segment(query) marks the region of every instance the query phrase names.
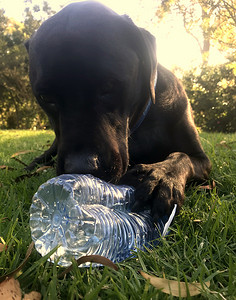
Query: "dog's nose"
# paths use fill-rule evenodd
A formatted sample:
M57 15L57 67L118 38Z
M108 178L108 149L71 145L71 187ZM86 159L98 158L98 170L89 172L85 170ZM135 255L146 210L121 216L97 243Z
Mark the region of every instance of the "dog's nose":
M82 154L78 155L74 154L69 154L65 159L64 167L65 173L76 174L91 174L95 173L98 169L99 165L98 156L96 155L92 155Z

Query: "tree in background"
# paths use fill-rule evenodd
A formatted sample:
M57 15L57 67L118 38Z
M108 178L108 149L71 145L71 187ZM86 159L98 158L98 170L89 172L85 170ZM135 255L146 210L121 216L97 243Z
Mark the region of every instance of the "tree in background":
M202 128L203 130L207 131L236 132L236 64L234 60L225 64L214 66L210 66L204 65L199 74L198 74L193 70L185 73L183 77L183 81L193 109L196 125Z
M28 55L24 45L25 41L37 30L43 20L42 16L43 14L46 18L52 14L53 12L45 1L41 10L39 6L27 7L25 11L25 19L23 23L18 22L5 16L4 10L0 10L0 128L30 128L34 127L41 128L48 126L47 118L42 110L37 104L31 90L28 74ZM37 13L41 15L39 19L37 19L33 16ZM30 1L26 2L30 6Z
M236 22L236 11L235 0L162 0L158 10L157 15L159 22L168 14L173 13L179 14L182 18L184 27L187 33L191 35L197 42L202 56L202 62L204 66L208 64L210 48L213 45L220 50L227 51L230 55L232 49L235 49L236 45L236 34L235 30Z
M236 84L235 80L236 76L236 9L235 0L162 0L157 13L159 23L168 14L179 14L182 18L185 30L189 34L197 41L202 58L202 65L198 67L183 73L183 81L193 109L196 124L204 130L209 131L236 132ZM208 64L211 47L214 47L223 52L228 61L224 64L211 66Z
M1 112L2 118L4 117L7 123L8 127L19 127L19 122L20 118L19 114L23 107L25 108L26 103L23 99L29 95L28 82L25 72L25 67L24 56L22 55L24 35L23 30L23 24L19 23L4 16L2 9L0 12L1 24L1 29L0 36L1 34L0 71L0 76L1 108Z

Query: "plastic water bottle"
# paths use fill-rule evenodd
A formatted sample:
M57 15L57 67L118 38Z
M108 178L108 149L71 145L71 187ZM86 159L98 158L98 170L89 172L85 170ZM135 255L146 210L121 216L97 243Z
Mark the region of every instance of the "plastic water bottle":
M107 183L90 175L66 174L51 179L41 185L33 197L32 204L30 210L30 225L32 238L35 243L36 250L43 256L45 255L58 245L61 245L57 250L50 258L54 261L60 257L58 264L65 266L70 265L72 256L76 259L84 255L96 254L104 256L115 262L119 262L129 257L131 253L136 247L142 249L149 244L150 241L157 239L161 232L165 234L166 230L165 224L168 219L167 217L159 221L156 227L153 225L150 213L146 211L139 214L131 213L130 210L134 201L134 188L127 186L119 186Z

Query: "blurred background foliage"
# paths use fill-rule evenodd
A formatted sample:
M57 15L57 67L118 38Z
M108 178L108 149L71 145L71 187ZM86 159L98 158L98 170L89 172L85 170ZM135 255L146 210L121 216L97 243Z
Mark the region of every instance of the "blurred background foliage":
M204 131L236 132L236 86L235 82L236 74L236 13L235 0L180 0L176 1L168 0L158 1L158 8L154 20L156 26L165 19L167 15L173 14L181 16L185 30L197 41L202 59L202 64L189 70L172 70L178 71L186 90L193 109L196 125ZM6 16L4 10L0 9L0 129L39 129L51 127L45 114L37 104L31 90L28 74L28 55L24 45L25 41L34 33L43 21L55 13L46 1L41 6L32 4L30 0L25 0L24 22L19 22ZM213 44L225 57L225 63L218 65L209 64L209 54Z

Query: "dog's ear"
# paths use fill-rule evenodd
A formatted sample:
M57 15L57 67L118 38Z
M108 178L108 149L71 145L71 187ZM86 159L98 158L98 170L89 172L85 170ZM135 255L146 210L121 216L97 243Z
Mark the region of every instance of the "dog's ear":
M148 74L150 82L150 95L153 102L154 104L155 102L155 87L157 79L157 67L156 48L156 42L155 37L146 30L142 28L139 28L140 31L143 38L146 50L146 52L144 55L145 60L144 61L148 69Z
M126 15L121 16L127 21L130 26L131 24L132 32L132 36L129 36L131 41L132 39L134 44L135 49L137 52L143 66L142 65L143 72L144 70L145 77L148 81L147 83L149 87L149 91L151 99L152 99L153 103L155 103L155 88L157 77L157 69L156 46L156 42L155 37L146 30L142 28L139 28L135 25L130 17Z

